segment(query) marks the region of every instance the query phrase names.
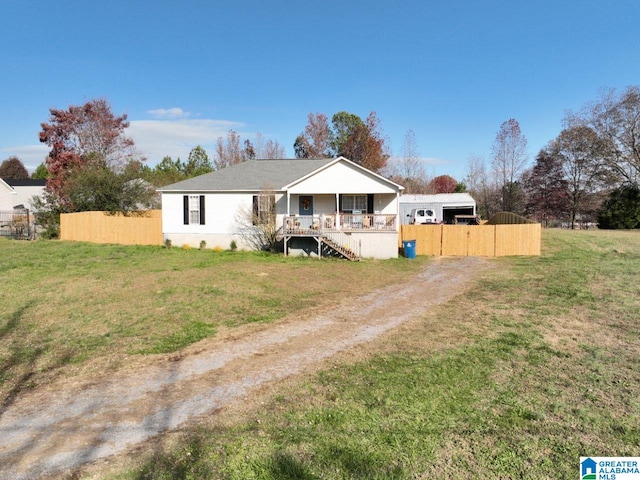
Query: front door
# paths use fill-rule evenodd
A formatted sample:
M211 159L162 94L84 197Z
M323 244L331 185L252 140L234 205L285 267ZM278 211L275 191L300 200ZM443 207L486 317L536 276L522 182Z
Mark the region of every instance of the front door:
M313 215L313 196L299 196L299 216L309 216Z

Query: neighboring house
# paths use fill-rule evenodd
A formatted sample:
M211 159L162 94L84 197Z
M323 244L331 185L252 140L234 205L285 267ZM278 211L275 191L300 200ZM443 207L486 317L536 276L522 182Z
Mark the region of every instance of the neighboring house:
M34 231L32 197L43 193L46 181L44 180L22 179L0 179L0 236L7 236L15 238L33 238Z
M476 201L467 193L451 193L449 194L413 195L402 195L400 198L400 212L402 225L410 223L410 214L412 209L424 208L433 209L437 223L453 223L455 215L476 215Z
M13 188L7 183L4 180L0 179L0 211L8 211L13 209L14 201L17 194Z
M32 199L34 196L38 196L42 194L46 185L46 180L32 179L0 179L0 210L10 210L18 208L33 210Z
M342 157L330 159L259 160L249 161L160 188L162 199L162 225L164 238L176 246L186 245L197 247L203 240L208 248L219 247L227 249L234 240L240 248L250 249L256 246L251 237L259 229L261 221L269 217L269 210L272 205L278 237L283 242L285 254L336 255L351 257L393 258L398 256L399 198L403 187Z

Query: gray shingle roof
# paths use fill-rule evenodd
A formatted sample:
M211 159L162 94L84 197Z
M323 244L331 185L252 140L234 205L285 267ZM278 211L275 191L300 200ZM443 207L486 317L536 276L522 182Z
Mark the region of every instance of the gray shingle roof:
M281 190L286 186L327 165L336 159L298 159L276 160L254 160L227 167L217 171L202 175L160 188L160 192L183 191L197 191L201 192L214 191L258 191L266 189Z
M13 187L18 186L31 186L35 187L40 186L46 186L46 179L21 179L3 178L3 180L9 185Z

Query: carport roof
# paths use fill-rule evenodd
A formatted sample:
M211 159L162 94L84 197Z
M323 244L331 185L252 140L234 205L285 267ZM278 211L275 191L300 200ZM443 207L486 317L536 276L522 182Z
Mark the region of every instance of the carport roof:
M400 198L400 204L458 204L464 205L468 204L475 205L475 201L469 193L450 193L446 194L435 194L413 195L415 194L403 195Z

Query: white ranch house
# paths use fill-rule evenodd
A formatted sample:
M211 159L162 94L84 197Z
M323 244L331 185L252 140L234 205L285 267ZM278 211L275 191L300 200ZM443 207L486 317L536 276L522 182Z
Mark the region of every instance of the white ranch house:
M187 245L198 247L203 240L208 248L228 248L233 240L240 248L249 249L254 246L248 237L267 206L274 204L276 226L286 254L337 255L349 258L393 258L398 256L399 200L403 187L342 157L329 159L257 160L245 162L161 188L162 202L162 226L164 238L176 246Z

